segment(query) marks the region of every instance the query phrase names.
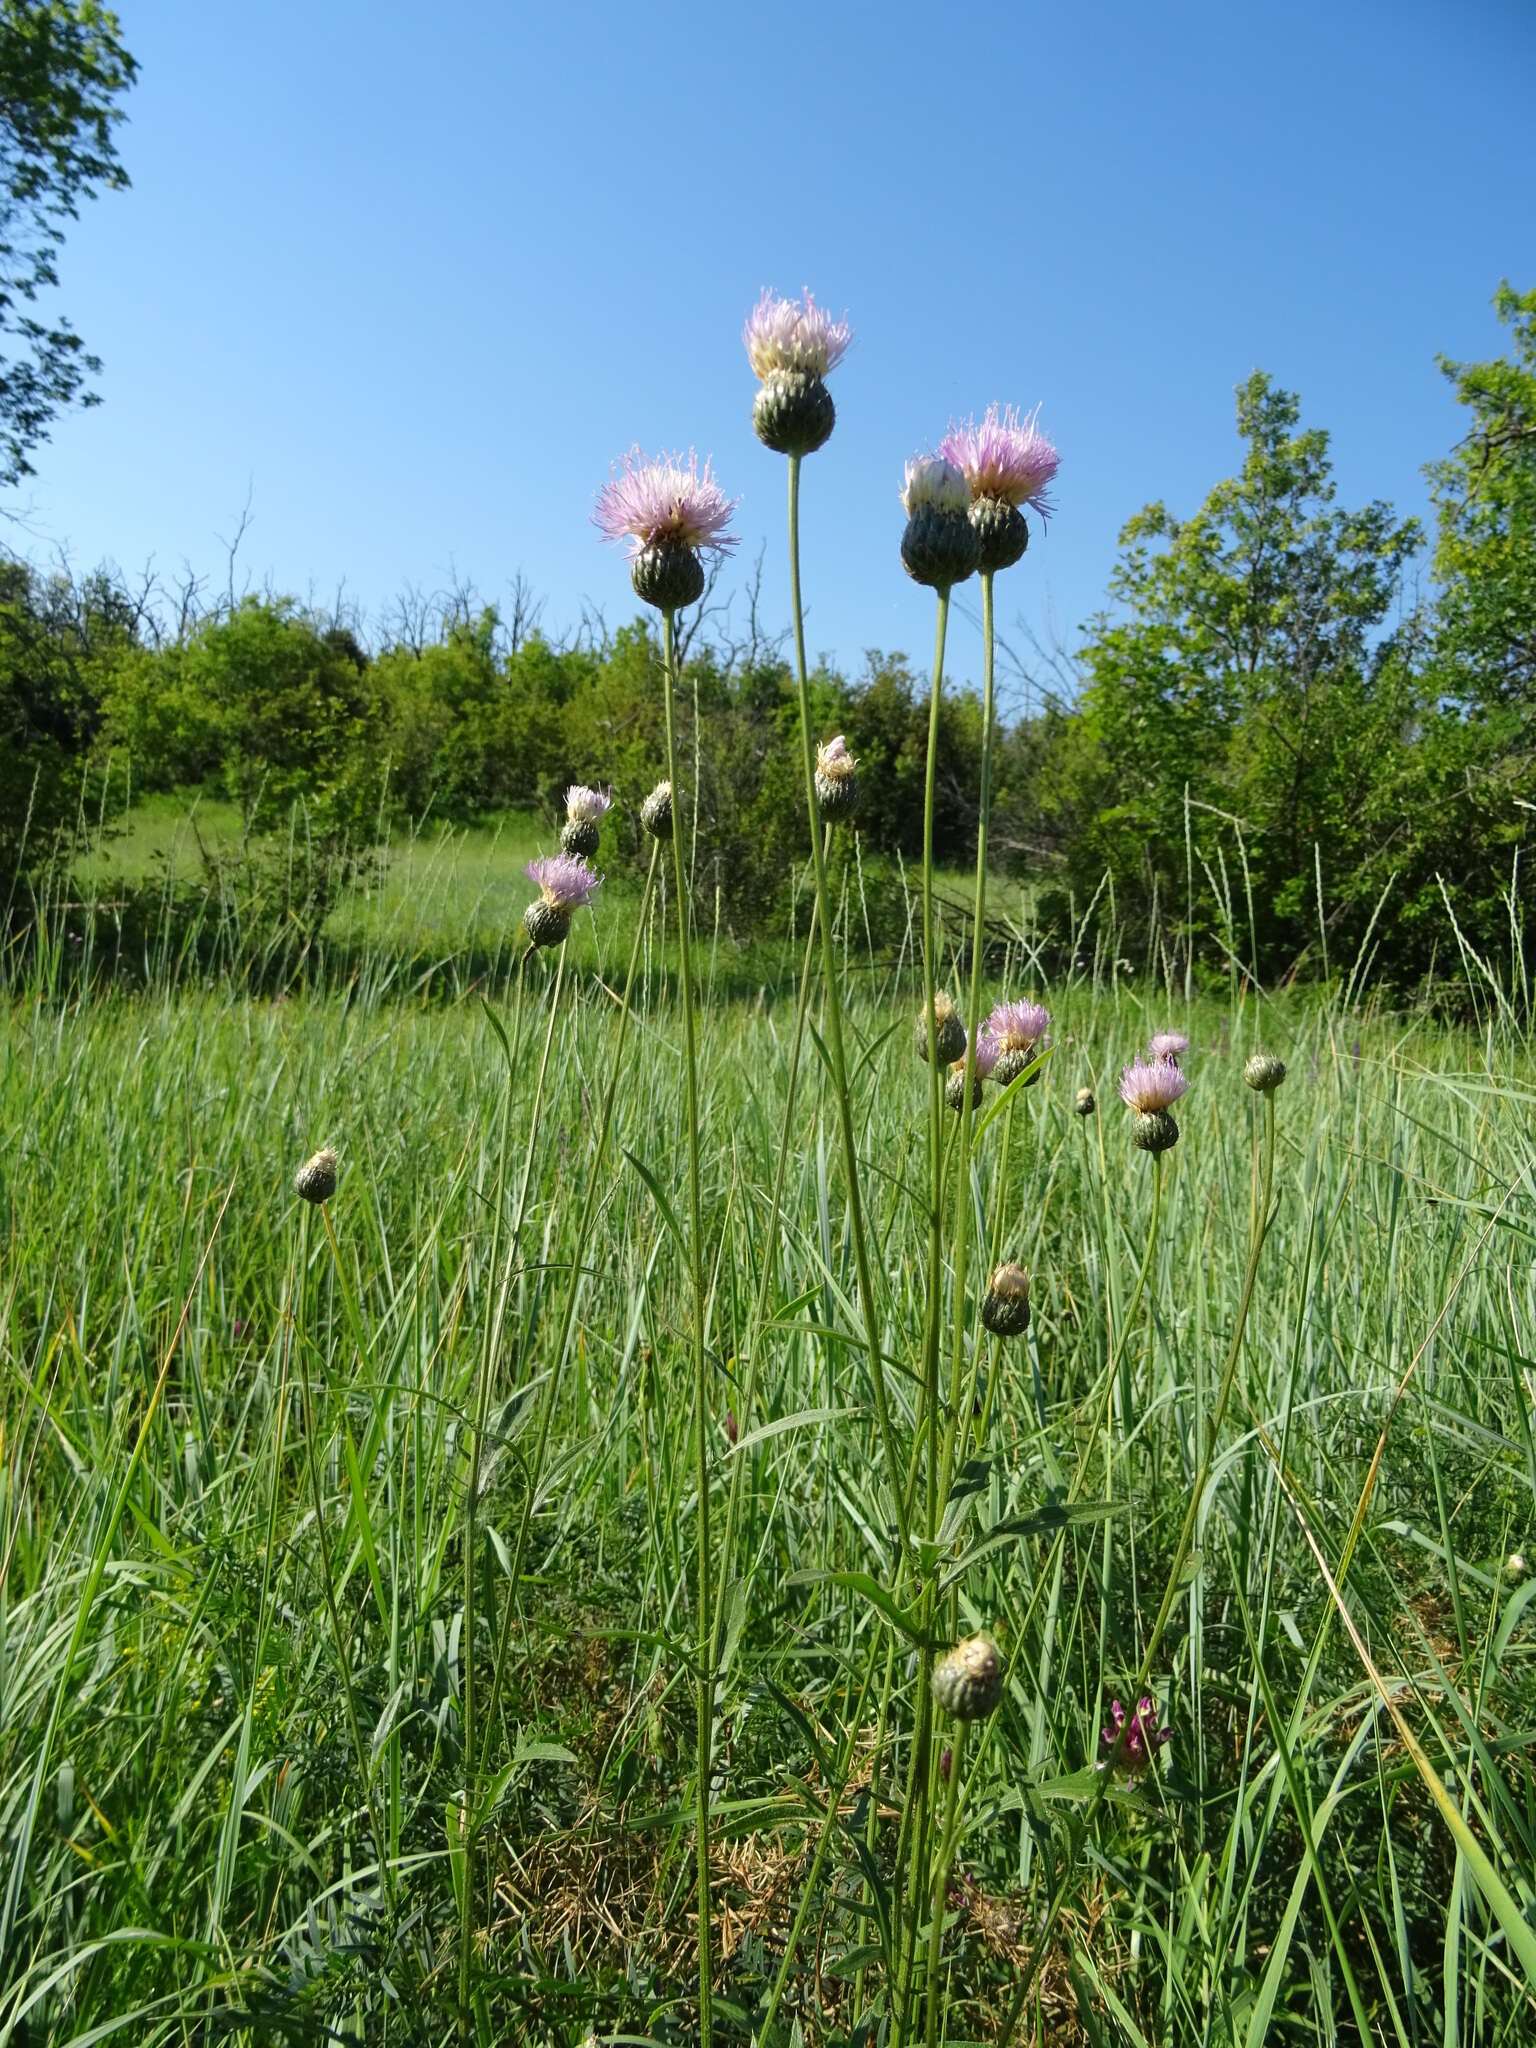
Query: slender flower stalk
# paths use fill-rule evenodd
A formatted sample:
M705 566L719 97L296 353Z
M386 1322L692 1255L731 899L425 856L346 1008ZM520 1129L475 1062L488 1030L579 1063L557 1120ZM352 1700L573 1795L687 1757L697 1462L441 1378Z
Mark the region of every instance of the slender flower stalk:
M620 1004L617 1041L608 1068L608 1077L578 1222L561 1320L553 1353L549 1381L543 1393L534 1450L527 1471L523 1504L511 1556L507 1594L487 1714L480 1768L485 1769L508 1659L527 1540L542 1481L551 1424L556 1411L591 1231L606 1183L601 1171L624 1061L632 992L660 855L659 842L653 841Z
M712 2035L711 1933L709 1821L713 1701L713 1682L709 1667L712 1638L708 1421L709 1387L704 1328L705 1313L695 1001L689 930L691 906L681 833L674 830L672 844L684 1020L686 1108L688 1131L690 1289L692 1298L692 1343L695 1378L695 1450L697 1501L697 1865L700 2033L701 2048L708 2048ZM679 788L675 727L676 642L674 612L664 608L664 695L668 778L675 793Z
M392 1895L392 1875L386 1853L386 1840L376 1801L372 1770L358 1719L350 1658L340 1620L319 1473L312 1385L300 1313L304 1297L308 1260L309 1209L328 1199L336 1187L336 1156L328 1149L305 1163L294 1182L304 1204L300 1216L297 1282L293 1297L295 1326L292 1341L299 1360L306 1454L321 1562L322 1580L342 1685L344 1703L380 1873L387 1894Z

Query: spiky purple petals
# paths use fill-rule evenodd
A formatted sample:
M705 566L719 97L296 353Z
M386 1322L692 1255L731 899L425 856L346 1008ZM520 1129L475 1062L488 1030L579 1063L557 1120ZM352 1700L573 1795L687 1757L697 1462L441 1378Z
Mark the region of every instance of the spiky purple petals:
M599 824L613 800L611 793L582 785L574 785L567 788L565 798L567 820L572 823Z
M767 287L745 322L742 339L754 372L761 381L778 372L801 372L822 378L838 365L852 338L848 320L836 321L824 308L817 306L808 287L802 301L775 297Z
M540 890L543 901L553 908L570 913L589 904L601 884L602 877L595 873L584 859L566 854L536 858L525 866L524 873Z
M993 403L978 424L973 417L962 424L954 422L938 449L939 456L962 473L974 499L998 499L1013 507L1029 504L1043 520L1053 510L1047 492L1059 469L1060 457L1052 442L1037 429L1038 409L1024 416L1014 406L1002 409Z
M1050 1020L1049 1012L1041 1005L1024 1000L997 1003L990 1014L985 1027L1003 1052L1032 1052L1038 1045L1042 1048L1050 1043L1048 1032Z
M727 529L738 500L729 499L714 479L708 458L700 471L696 451L647 457L638 447L632 449L599 494L593 520L606 540L629 539L631 560L654 546L680 546L694 551L724 553L735 547L738 540Z
M1165 1031L1154 1035L1149 1042L1149 1055L1155 1060L1167 1060L1177 1063L1182 1054L1188 1051L1190 1042L1186 1035L1177 1031Z
M1167 1110L1186 1093L1189 1085L1188 1078L1170 1059L1133 1062L1125 1067L1119 1080L1119 1093L1125 1104L1139 1115L1150 1115Z

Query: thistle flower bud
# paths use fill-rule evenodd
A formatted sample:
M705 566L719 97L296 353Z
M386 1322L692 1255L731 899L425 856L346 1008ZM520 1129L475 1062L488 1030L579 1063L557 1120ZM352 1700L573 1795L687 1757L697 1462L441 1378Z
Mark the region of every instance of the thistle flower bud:
M1028 529L1018 506L1028 502L1043 520L1051 508L1047 491L1060 465L1057 451L1037 427L1038 410L1022 417L1014 406L1004 409L991 405L979 425L973 417L963 425L953 423L937 452L964 475L971 497L969 516L980 546L979 566L985 573L1007 568L1021 559L1028 545Z
M600 838L600 823L612 801L611 794L583 785L573 785L566 790L566 822L562 831L562 850L569 855L588 858L597 851Z
M664 780L656 785L642 803L640 812L642 824L651 837L659 841L669 841L673 835L673 795L671 782Z
M1073 1107L1075 1115L1085 1118L1093 1114L1096 1107L1096 1097L1091 1089L1084 1087L1077 1090Z
M995 1004L985 1027L1000 1048L994 1075L999 1086L1007 1087L1029 1068L1050 1045L1049 1014L1043 1006L1027 1001L1015 1001ZM1041 1075L1036 1071L1024 1085L1035 1086Z
M563 854L528 862L524 873L541 889L541 896L526 908L523 921L531 946L538 949L562 942L568 934L573 911L588 904L602 881L580 857Z
M966 1046L965 1028L950 997L941 990L934 995L933 1016L940 1064L949 1065L964 1054ZM920 1011L915 1023L914 1042L918 1056L926 1061L929 1055L927 1011Z
M804 456L822 447L833 432L837 412L824 379L845 353L852 335L846 320L836 322L807 289L802 300L781 299L766 288L744 325L743 342L760 385L754 401L753 420L755 434L767 447L790 456Z
M632 584L643 601L669 613L697 601L706 582L700 552L727 553L737 542L727 529L734 506L713 478L708 460L700 472L696 455L663 455L653 461L635 448L600 493L593 519L607 540L629 539Z
M939 1706L959 1721L970 1722L985 1718L994 1712L1003 1695L1004 1669L998 1647L989 1635L982 1633L956 1644L935 1666L932 1683L933 1697Z
M994 1270L983 1300L981 1318L983 1326L995 1335L1006 1337L1021 1335L1027 1330L1031 1319L1030 1286L1028 1274L1016 1262L1006 1261Z
M836 418L835 402L821 376L811 371L779 370L771 372L756 392L753 405L753 427L758 439L773 451L802 457L821 448L831 436Z
M1171 1738L1171 1730L1160 1725L1160 1709L1150 1696L1141 1696L1134 1713L1128 1717L1120 1699L1112 1699L1110 1706L1110 1722L1101 1729L1101 1741L1106 1752L1097 1766L1102 1770L1113 1770L1123 1775L1129 1782L1149 1767L1158 1752Z
M295 1174L294 1187L297 1194L305 1201L313 1205L323 1204L335 1193L338 1175L338 1158L334 1148L326 1147L318 1151L304 1162Z
M815 792L821 817L827 823L852 817L857 807L858 783L855 758L848 752L843 735L839 734L834 739L818 747L814 780Z
M901 501L909 516L901 543L901 560L909 575L918 582L945 591L969 577L979 564L980 544L969 518L969 494L963 475L941 457L929 456L908 461Z
M705 572L698 552L680 540L661 539L642 549L631 561L631 584L642 601L664 612L680 610L697 602L705 587Z
M1170 1108L1188 1090L1188 1078L1171 1058L1155 1058L1149 1062L1136 1061L1124 1068L1118 1085L1121 1098L1133 1112L1132 1141L1137 1147L1155 1155L1164 1152L1178 1142L1179 1130Z
M1245 1064L1243 1072L1246 1085L1260 1094L1272 1094L1285 1081L1287 1070L1285 1064L1275 1055L1260 1051L1253 1054Z
M1136 1113L1132 1121L1132 1140L1135 1147L1156 1155L1171 1149L1179 1140L1179 1127L1173 1115L1167 1111Z
M1519 1580L1526 1576L1528 1568L1526 1558L1520 1552L1514 1552L1509 1555L1505 1563L1505 1571L1507 1576L1513 1580Z

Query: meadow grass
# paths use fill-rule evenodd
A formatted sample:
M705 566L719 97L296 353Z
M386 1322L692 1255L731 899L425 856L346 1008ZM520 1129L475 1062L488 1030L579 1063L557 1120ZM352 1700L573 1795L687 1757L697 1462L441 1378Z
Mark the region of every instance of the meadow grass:
M611 1136L594 1158L639 890L605 889L565 963L529 961L517 1042L510 910L498 898L500 956L421 987L397 965L464 942L409 926L434 899L418 872L363 940L368 972L270 1001L176 975L84 999L33 974L9 989L0 1080L0 1166L8 1225L0 1290L0 1823L4 1844L0 2042L370 2042L689 2041L696 2032L697 1484L681 1011L660 895L643 939ZM1536 1065L1507 1022L1480 1033L1324 997L1183 999L1091 969L1046 988L1056 1045L1041 1081L975 1121L967 1292L973 1307L1000 1252L1029 1268L1035 1309L1027 1338L965 1347L970 1446L949 1480L933 1561L945 1638L990 1629L1009 1661L1002 1707L952 1748L950 1867L934 1988L948 2043L998 2039L1026 1982L1016 2039L1039 2043L1518 2042L1531 2038L1536 1859L1532 1396L1536 1386ZM708 1459L716 1543L741 1480L722 1587L710 1794L716 2038L855 2044L883 2040L902 1912L897 1849L926 1642L899 1561L858 1285L818 984L786 1126L804 917L759 989L699 908L699 1087ZM928 1289L927 1070L912 1056L915 956L861 960L856 906L842 905L836 955L875 1296L871 1312L904 1457L919 1409ZM1173 1741L1135 1781L1095 1771L1110 1699L1129 1694L1206 1453L1212 1473L1151 1683ZM1154 1168L1130 1147L1113 1076L1167 1022L1194 1040L1147 1269ZM1272 1213L1219 1439L1205 1435L1249 1260L1263 1118L1240 1073L1257 1044L1282 1055ZM473 1643L463 1637L466 1435L488 1358ZM324 1141L344 1159L336 1198L306 1225L291 1174ZM1031 985L1023 944L983 963L984 1002ZM465 1659L490 1733L478 1771L461 1754ZM330 1626L307 1452L315 1455L345 1657ZM936 1307L945 1357L957 1320L948 1252ZM349 1678L370 1773L366 1797L346 1710ZM472 2003L457 1995L466 1882ZM456 917L468 890L450 869L437 900ZM464 1853L467 1780L479 1860Z

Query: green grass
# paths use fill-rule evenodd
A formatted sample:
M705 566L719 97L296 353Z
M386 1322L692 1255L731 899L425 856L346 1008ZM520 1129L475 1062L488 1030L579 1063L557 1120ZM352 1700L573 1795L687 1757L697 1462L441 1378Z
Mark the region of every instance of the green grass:
M455 2041L464 1417L495 1296L492 1216L532 1168L494 1380L475 1651L484 1710L539 1404L564 1363L489 1763L470 2038L497 2043L691 2039L694 1504L687 1270L668 1220L684 1190L681 1026L660 923L645 950L608 1157L591 1156L639 888L616 873L569 963L539 1116L532 1102L555 965L529 964L505 1171L497 1139L507 1062L481 993L509 1033L527 823L401 852L377 897L346 909L370 972L338 992L256 1000L173 977L83 1002L12 990L0 1069L0 1176L8 1225L0 1283L0 1830L11 1933L0 1959L0 2043ZM1515 2044L1532 2038L1534 1984L1488 1882L1536 1921L1536 1676L1531 1597L1536 1476L1536 1069L1525 1041L1304 999L1183 1003L1092 971L1046 991L1057 1046L1043 1080L985 1127L973 1190L977 1232L1033 1274L1031 1332L979 1357L986 1430L950 1501L948 1633L993 1629L1010 1660L1003 1707L973 1733L944 1952L949 2042L995 2039L1061 1872L1069 1889L1017 2039L1125 2044L1354 2041ZM765 1231L793 1036L794 986L752 970L791 956L788 933L747 965L701 914L702 1104L716 1538L734 1459L746 1464L715 1737L716 2035L745 2043L799 1917L776 2039L873 2045L885 2010L881 1934L914 1701L913 1645L889 1619L898 1593L824 1058L807 1040L777 1239ZM924 1311L924 1072L911 1056L911 960L861 964L856 906L846 906L853 1090L897 1428L910 1431ZM1246 1262L1259 1129L1241 1060L1259 1042L1283 1054L1274 1212L1195 1548L1154 1684L1174 1737L1157 1769L1091 1807L1100 1724L1136 1672L1200 1454ZM1152 1166L1129 1147L1113 1076L1165 1021L1196 1042L1143 1302L1129 1315L1151 1214ZM298 1398L300 1345L316 1385L316 1449L341 1615L393 1873L381 1889L322 1589ZM338 1196L304 1232L291 1173L324 1140L344 1157ZM494 974L447 973L429 1003L393 963L500 946ZM110 852L118 870L177 848L170 810L148 811ZM1320 1547L1403 1726L1386 1712L1303 1533ZM566 1276L584 1263L570 1355L555 1358ZM988 964L989 998L1024 983L1018 948ZM581 1249L575 1217L595 1174L599 1220ZM739 1412L752 1347L761 1352L757 1411ZM1467 1831L1453 1834L1403 1728ZM769 1325L754 1328L754 1295L770 1255Z

